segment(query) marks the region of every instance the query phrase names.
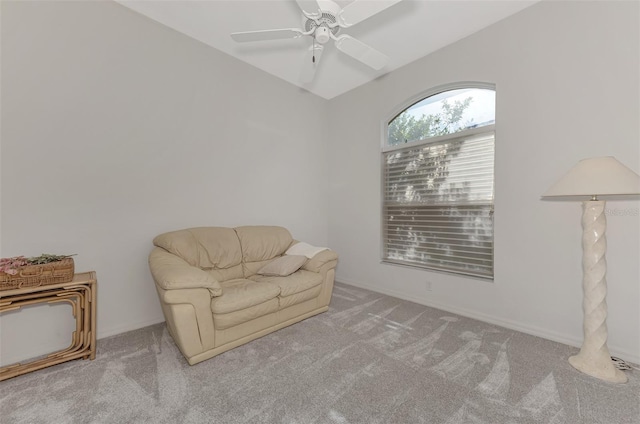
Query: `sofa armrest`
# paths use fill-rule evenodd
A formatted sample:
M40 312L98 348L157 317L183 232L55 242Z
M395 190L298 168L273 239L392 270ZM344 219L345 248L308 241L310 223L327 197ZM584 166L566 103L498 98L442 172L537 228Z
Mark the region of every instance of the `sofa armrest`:
M319 273L325 265L329 264L328 269L334 268L336 266L338 257L337 253L331 250L323 250L315 255L314 257L308 260L302 268L302 269L313 272ZM335 262L332 265L331 262Z
M171 334L182 352L188 358L215 347L215 333L211 308L211 299L210 290L203 288L195 288L164 290L160 287L156 286L167 325Z
M195 288L207 288L213 297L222 295L222 288L219 282L210 274L200 269L189 264L181 258L161 248L157 247L152 250L149 256L149 266L153 277L157 285L164 290Z

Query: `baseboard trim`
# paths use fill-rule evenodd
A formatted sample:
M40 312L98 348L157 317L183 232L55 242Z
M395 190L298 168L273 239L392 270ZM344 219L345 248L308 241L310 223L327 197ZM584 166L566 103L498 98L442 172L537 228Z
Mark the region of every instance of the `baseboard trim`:
M424 297L414 296L409 296L401 292L390 289L374 286L372 287L350 279L336 276L336 282L368 290L387 295L409 301L481 321L496 325L556 342L579 348L582 344L582 340L569 335L544 329L539 327L531 326L521 322L506 319L463 308L437 302ZM640 354L622 349L614 345L608 345L609 349L612 355L619 357L625 360L636 364L640 364Z
M97 340L103 339L109 337L132 331L153 325L165 322L164 317L159 317L151 320L138 322L130 325L121 326L108 329L104 331L97 331Z

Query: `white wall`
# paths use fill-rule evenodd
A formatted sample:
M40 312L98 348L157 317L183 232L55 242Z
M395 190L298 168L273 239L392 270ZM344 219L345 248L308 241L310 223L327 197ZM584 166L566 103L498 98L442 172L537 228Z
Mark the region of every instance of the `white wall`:
M581 158L614 155L638 173L640 166L639 4L635 2L543 2L373 82L330 101L330 178L329 243L340 255L337 280L401 297L579 346L582 339L582 316L580 203L541 202L540 195ZM389 265L380 263L380 164L381 122L401 103L426 89L457 81L479 81L497 84L496 139L495 279L494 283ZM640 362L640 233L638 211L640 204L637 200L608 202L614 212L608 216L609 345L613 353ZM426 281L432 282L432 291L426 290Z
M320 245L327 245L327 192L326 101L297 88L111 2L2 2L2 156L1 160L2 228L1 248L2 256L77 253L76 270L97 270L98 282L98 338L162 321L163 319L146 260L155 235L166 231L200 225L230 226L260 224L286 225L296 238ZM66 332L36 334L38 323L59 319L60 311L48 316L45 309L7 314L1 317L3 364L68 345Z

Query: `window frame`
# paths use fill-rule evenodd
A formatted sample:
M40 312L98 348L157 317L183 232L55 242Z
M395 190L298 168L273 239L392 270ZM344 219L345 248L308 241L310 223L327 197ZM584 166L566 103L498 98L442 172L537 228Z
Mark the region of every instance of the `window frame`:
M449 134L414 141L392 146L387 145L389 124L406 110L425 99L450 91L461 89L473 89L490 90L497 94L496 85L491 83L466 81L437 86L421 92L404 101L393 109L381 122L380 176L380 242L379 257L381 263L395 266L461 276L486 281L493 282L495 277L495 205L496 195L495 184L496 128L497 116L494 120L494 124L477 127ZM493 224L491 237L492 267L492 272L491 276L480 275L459 270L444 269L423 264L423 265L395 260L385 259L385 160L385 155L390 152L410 148L415 148L425 145L438 143L448 140L471 137L482 134L492 134L494 138L493 195L493 201L491 207L491 215ZM497 111L497 98L496 100L496 113Z

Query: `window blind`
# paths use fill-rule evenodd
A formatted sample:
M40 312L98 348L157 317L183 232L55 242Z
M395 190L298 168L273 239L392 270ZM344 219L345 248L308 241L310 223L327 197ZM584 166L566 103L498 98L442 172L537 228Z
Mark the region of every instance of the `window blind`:
M493 210L494 188L494 132L464 136L456 135L444 140L416 145L383 153L383 261L422 267L488 278L493 278Z

